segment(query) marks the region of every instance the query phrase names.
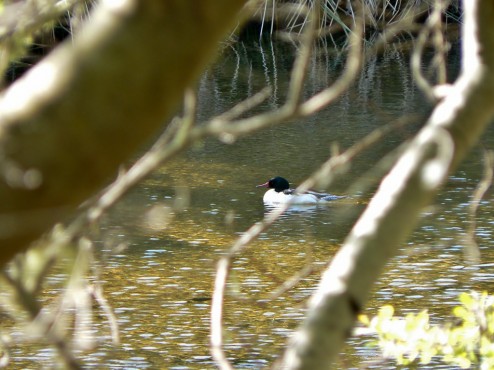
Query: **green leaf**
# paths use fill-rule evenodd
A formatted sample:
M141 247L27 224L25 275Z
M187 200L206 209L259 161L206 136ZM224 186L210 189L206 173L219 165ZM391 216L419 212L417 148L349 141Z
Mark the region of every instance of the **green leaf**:
M470 315L471 317L471 312L466 309L465 307L461 306L457 306L453 308L453 314L457 317L463 319L464 321L468 321L469 317Z
M467 307L471 307L474 302L474 300L471 294L464 292L459 295L459 300L463 305Z
M368 316L366 315L360 314L362 315L358 315L358 321L364 325L367 326L371 325L370 324L370 320Z
M394 313L394 307L391 305L384 305L386 306L382 306L379 310L378 316L382 319L388 318L392 318Z

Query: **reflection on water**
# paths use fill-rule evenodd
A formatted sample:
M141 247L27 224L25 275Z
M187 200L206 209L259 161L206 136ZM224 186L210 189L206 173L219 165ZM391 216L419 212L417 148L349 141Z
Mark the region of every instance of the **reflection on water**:
M121 345L111 346L108 326L103 317L94 327L101 342L97 349L79 353L87 367L197 369L214 368L209 351L209 311L215 263L242 232L269 212L262 204L263 191L254 186L276 175L287 177L295 186L328 158L332 142L346 148L377 127L407 113L426 115L428 109L414 88L409 73L408 56L392 51L370 62L355 87L337 103L303 122L288 123L242 139L233 145L207 140L173 163L158 170L125 198L102 223L99 244L105 293L115 311L120 328ZM281 351L287 338L304 316L304 302L315 289L320 273L337 250L374 189L368 188L343 200L313 207L293 207L234 261L225 304L225 340L227 353L236 367L257 369L270 363ZM389 265L374 290L367 312L372 315L381 304L392 303L401 314L428 308L435 321L447 316L460 291L489 289L494 280L492 242L492 206L489 194L479 210L477 236L482 253L482 263L474 267L464 260L463 238L469 222L468 205L482 169L478 153L473 153L440 194L434 207L425 212L421 224L401 252ZM234 50L226 51L222 58L203 78L200 85L200 119L204 120L226 109L267 85L272 86L276 94L260 110L270 109L283 101L294 53L287 45L240 45ZM361 176L372 176L372 167L378 160L417 130L422 121L417 119L416 125L399 130L356 160L345 176L329 191L344 195L349 184ZM320 52L313 59L306 96L336 80L342 62L336 56ZM50 367L53 362L53 351L30 345L19 345L12 352L12 368ZM342 368L350 368L379 354L366 346L368 339L350 338ZM297 277L301 281L288 291L274 295L285 280ZM65 274L50 277L59 288ZM115 249L122 243L129 245L125 250ZM492 144L489 135L485 135L485 145ZM57 290L49 288L46 295L54 294ZM456 56L452 50L451 58L454 63Z

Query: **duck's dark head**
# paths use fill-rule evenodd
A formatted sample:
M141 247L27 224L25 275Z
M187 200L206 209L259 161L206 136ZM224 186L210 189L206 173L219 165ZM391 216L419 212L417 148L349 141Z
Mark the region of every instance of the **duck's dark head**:
M289 189L289 182L285 179L281 177L274 177L267 182L256 187L264 187L271 188L275 189L276 192L281 192Z

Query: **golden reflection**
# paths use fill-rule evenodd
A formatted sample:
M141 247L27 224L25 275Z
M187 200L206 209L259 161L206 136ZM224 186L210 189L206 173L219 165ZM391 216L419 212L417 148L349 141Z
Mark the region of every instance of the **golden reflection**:
M143 227L155 231L162 230L168 227L174 216L173 208L166 204L162 203L153 206L145 212L143 223Z

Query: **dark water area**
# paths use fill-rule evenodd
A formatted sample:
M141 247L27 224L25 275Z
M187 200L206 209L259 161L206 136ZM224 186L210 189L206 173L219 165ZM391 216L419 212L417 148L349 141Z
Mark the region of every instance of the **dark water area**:
M106 296L115 312L120 330L120 346L110 344L108 324L102 317L91 326L99 342L97 349L81 351L79 355L85 366L116 369L215 369L209 350L209 315L215 263L240 235L268 211L262 203L263 191L254 187L276 175L285 176L295 185L307 177L328 159L335 143L344 150L377 128L408 115L410 123L395 130L372 148L364 151L329 189L332 193L348 195L346 199L323 206L292 208L234 261L225 304L225 347L232 362L238 369L257 369L270 364L282 351L287 339L304 317L305 301L315 289L321 272L328 264L374 191L383 158L412 136L424 123L431 109L415 86L410 75L409 55L391 47L385 53L369 60L354 86L334 104L308 119L285 123L237 140L230 144L211 139L198 144L181 157L159 169L134 189L103 221L95 239L100 275ZM491 129L482 137L482 145L471 154L438 195L433 206L426 210L417 229L387 267L375 288L365 313L372 315L384 304L393 304L400 315L427 308L436 322L448 317L459 293L472 290L492 290L494 260L492 241L493 210L490 191L482 202L477 218L477 236L482 255L481 264L473 265L465 262L463 238L470 223L468 211L473 191L482 175L482 147L492 148L494 137ZM273 95L255 111L267 111L284 104L295 51L289 44L244 43L225 48L220 58L202 77L199 86L198 122L204 122L267 86L272 87ZM330 48L321 48L316 51L309 67L306 98L337 80L345 59ZM352 337L342 357L340 368L396 368L392 362L375 362L379 357L378 349L366 347L370 338ZM50 368L53 364L53 351L27 344L12 349L11 368ZM297 274L310 264L312 271L290 290L273 298L273 294L285 280ZM451 80L458 73L460 53L457 44L448 54L448 67ZM61 276L50 276L46 295L54 295L62 289Z

